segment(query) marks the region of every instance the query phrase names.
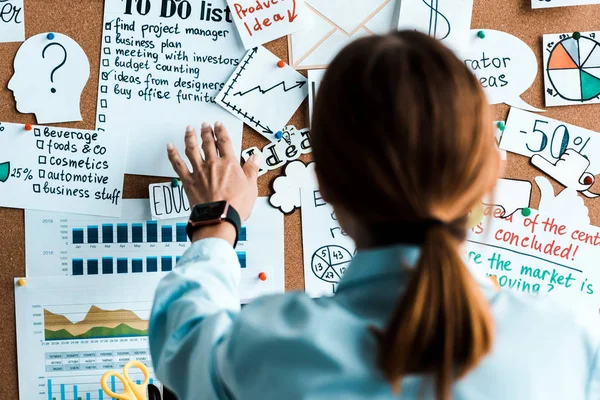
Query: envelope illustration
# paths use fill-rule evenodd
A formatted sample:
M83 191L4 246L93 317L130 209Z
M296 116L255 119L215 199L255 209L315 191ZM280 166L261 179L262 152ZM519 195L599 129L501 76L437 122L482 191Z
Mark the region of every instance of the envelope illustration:
M316 69L325 68L340 50L353 40L363 36L388 33L397 26L397 13L400 0L305 0L309 23L308 28L289 35L290 65L297 69Z

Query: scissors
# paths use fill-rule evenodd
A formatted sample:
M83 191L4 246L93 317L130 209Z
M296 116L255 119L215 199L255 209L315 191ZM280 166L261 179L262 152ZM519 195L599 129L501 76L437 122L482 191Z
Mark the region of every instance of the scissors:
M148 384L150 379L148 368L143 363L133 360L125 364L123 368L123 375L115 371L109 371L104 374L101 379L101 386L105 394L112 398L122 400L148 400L147 393ZM119 394L112 391L107 384L107 378L114 377L118 379L122 382L124 388L123 392ZM144 375L144 380L142 384L137 384L129 377L129 371L132 367L141 370Z

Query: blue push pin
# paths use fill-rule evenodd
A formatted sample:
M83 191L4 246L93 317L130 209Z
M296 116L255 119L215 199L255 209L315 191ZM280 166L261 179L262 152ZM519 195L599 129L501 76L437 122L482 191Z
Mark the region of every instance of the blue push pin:
M52 40L55 38L55 34L51 32L47 34L47 39Z
M283 137L283 132L281 131L279 131L275 133L275 137L278 141L279 140Z

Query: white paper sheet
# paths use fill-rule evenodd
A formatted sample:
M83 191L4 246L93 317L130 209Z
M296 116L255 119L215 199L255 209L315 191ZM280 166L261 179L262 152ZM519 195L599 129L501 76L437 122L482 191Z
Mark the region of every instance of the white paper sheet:
M114 132L106 133L68 128L62 128L33 125L31 131L27 131L24 125L1 122L0 127L0 207L22 208L113 216L121 216L121 203L127 146L127 136Z
M185 218L189 217L191 210L187 196L181 183L175 187L170 183L149 184L149 191L150 209L153 220L163 220L175 218Z
M584 202L583 198L577 194L577 190L566 188L556 195L552 185L546 177L538 176L535 181L540 191L540 197L539 210L542 214L555 216L563 218L567 218L577 223L588 225L590 224L589 211Z
M184 133L187 125L195 126L199 133L201 122L222 121L230 133L237 154L241 153L242 123L225 111L213 101L243 56L244 51L225 0L190 0L179 4L174 12L172 6L162 7L162 1L152 0L141 2L105 0L105 10L96 125L99 130L111 130L130 134L132 145L128 155L127 172L132 174L166 176L176 176L166 156L165 144L172 141L180 150L184 148ZM146 14L145 4L149 9L145 16L140 15L138 7Z
M442 41L447 46L459 54L468 46L473 4L473 0L401 0L400 7L398 27L399 30L417 30Z
M505 121L495 121L494 123L495 131L495 135L498 148L499 147L504 130L499 127L499 123L505 124ZM507 155L505 150L498 149L500 153L502 161L507 159Z
M491 104L505 103L512 106L531 111L542 111L523 101L520 96L532 85L537 75L538 68L536 56L528 45L518 38L505 32L487 29L473 29L470 34L467 48L462 53L462 58L466 66L471 69L479 80ZM481 33L486 37L480 38Z
M593 226L581 224L552 215L543 215L534 210L528 218L516 212L511 218L505 219L493 217L493 207L488 207L482 223L473 229L468 235L467 250L470 266L476 271L490 275L495 275L502 289L528 294L552 297L573 308L577 312L590 317L597 317L600 304L600 270L597 266L597 261L600 256L599 243L600 229Z
M0 42L20 42L25 39L24 20L23 0L2 0L0 3Z
M322 70L308 70L309 92L309 115L311 126L312 124L312 118L315 100L322 80L325 74L326 70L322 69Z
M148 366L153 383L156 383L148 345L147 327L155 289L164 274L141 276L65 277L28 277L25 286L20 287L15 284L15 298L19 393L19 400L85 399L88 393L92 399L99 399L100 379L104 372L112 370L122 370L124 364L131 360L137 360ZM102 322L90 323L91 330L73 325L96 313L104 313ZM123 323L129 327L129 336L109 329ZM116 392L122 392L122 385L117 379L115 383ZM133 370L133 379L143 379L142 375ZM113 312L120 309L125 310L126 314ZM110 328L101 331L97 328Z
M306 12L304 0L279 1L275 0L227 0L234 20L240 36L246 49L250 49L276 39L297 31L305 27L306 23Z
M355 253L355 245L353 241L340 227L332 207L322 199L319 190L304 188L301 190L302 204L302 227L305 292L314 297L333 295L339 282L349 265Z
M533 9L546 8L556 7L571 6L585 5L594 4L600 4L600 0L531 0L531 5Z
M303 154L308 154L312 152L312 148L310 140L310 131L306 128L299 130L292 125L284 127L282 138L265 146L261 151L256 147L245 149L242 153L242 157L246 162L252 154L256 154L261 160L258 176L262 176L269 171L282 167L288 163L297 159Z
M600 32L581 32L578 39L574 38L572 33L543 35L543 48L545 95L545 102L547 107L553 106L591 104L600 103Z
M26 269L28 277L36 277L66 275L71 276L86 275L98 278L107 275L134 276L144 276L172 270L180 257L190 246L185 230L188 217L161 221L152 221L148 199L128 199L123 201L123 218L102 218L61 213L52 213L27 210L25 218L26 236ZM284 291L284 234L283 215L269 205L265 198L259 198L252 215L242 230L236 250L242 269L240 292L244 302L265 294L280 293ZM267 273L267 280L263 282L257 278L261 271Z
M29 37L20 47L14 59L14 73L8 84L8 89L12 91L16 102L16 109L22 113L34 113L39 124L70 122L82 120L80 105L81 95L89 79L90 73L90 65L86 54L79 44L71 38L63 34L48 32Z
M596 156L600 153L600 134L583 128L540 115L513 108L510 111L506 126L500 145L501 149L530 157L535 155L553 163L557 163L569 148L588 158L590 164L587 171L594 175L600 173L600 157Z
M271 141L277 140L275 134L283 129L308 94L307 82L306 78L287 65L282 68L277 63L281 60L264 47L260 46L247 52L240 64L217 97L217 102L226 110L247 124L253 129Z
M368 35L385 34L396 29L397 15L396 10L401 0L306 0L308 15L308 28L290 35L289 41L291 65L297 69L317 69L326 67L340 50L355 39Z
M503 213L499 215L504 218L511 216L516 212L525 208L529 208L532 190L532 183L527 180L521 180L502 178L498 180L498 181L493 191L484 197L482 203L489 205L495 205L502 209Z

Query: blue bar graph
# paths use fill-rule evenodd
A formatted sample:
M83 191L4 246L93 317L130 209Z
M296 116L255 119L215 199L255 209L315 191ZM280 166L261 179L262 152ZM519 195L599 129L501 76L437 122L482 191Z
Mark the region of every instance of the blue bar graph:
M133 223L132 226L132 242L135 243L142 243L143 241L143 224L139 223Z
M88 393L86 393L86 400L91 400L91 395L88 391Z
M173 240L173 231L172 226L167 225L163 225L161 229L161 238L162 242L172 242Z
M117 273L120 274L124 273L128 273L128 259L126 258L117 258Z
M116 379L114 375L112 376L111 377L111 390L114 392L116 392Z
M98 273L98 260L96 259L88 259L87 261L88 271L88 275L97 275Z
M187 242L188 240L187 234L186 231L187 224L185 223L176 223L176 234L177 242Z
M162 256L161 259L161 269L163 272L168 271L172 271L172 257L170 256Z
M74 399L72 400L78 400L78 389L77 385L74 385L73 388Z
M143 271L143 259L139 258L136 258L132 259L132 272L135 273L142 273Z
M112 274L113 272L113 258L111 257L102 257L102 273L105 274Z
M120 243L127 243L128 241L128 225L126 224L117 224L117 242Z
M97 244L98 242L98 227L97 225L95 226L89 226L87 227L88 235L88 243L91 244Z
M157 264L158 266L158 262L157 257L147 257L146 260L146 264L147 264L146 268L146 272L156 272L158 271Z
M107 244L112 243L114 242L113 233L113 225L111 224L103 224L102 227L102 242Z
M99 389L98 394L98 398L99 400L103 400L103 395L104 393L102 389Z
M147 236L147 240L145 240L149 243L154 243L158 242L158 226L157 221L147 221L146 224Z
M237 252L238 259L240 263L241 268L246 268L247 266L246 252Z
M176 259L176 265L178 263L181 258L181 256L177 256Z
M83 259L73 259L72 262L73 271L72 272L73 275L82 275L84 274L83 269Z
M61 400L66 400L65 395L65 386L64 384L60 384L60 390L61 396Z
M73 239L73 243L76 244L83 244L84 242L84 230L81 228L74 228L72 231Z
M149 381L150 384L153 384L154 383L153 378L150 378Z
M53 380L49 379L47 381L47 386L48 400L53 400L52 395L53 395L52 390L52 381Z
M246 227L244 226L242 226L239 233L238 238L238 242L246 241L247 239L247 234Z

